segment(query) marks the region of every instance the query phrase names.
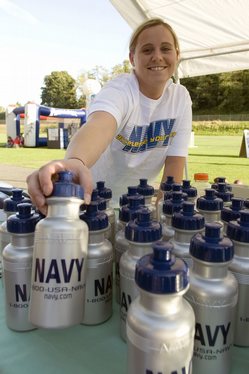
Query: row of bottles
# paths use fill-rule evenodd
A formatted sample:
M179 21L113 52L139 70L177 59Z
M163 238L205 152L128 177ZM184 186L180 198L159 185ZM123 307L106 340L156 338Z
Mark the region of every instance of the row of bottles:
M128 194L121 197L120 202L119 218L116 224L114 212L109 205L111 194L101 181L92 195L92 202L81 211L83 192L79 186L72 183L72 173L64 172L59 174L59 181L54 184L53 194L48 199L48 216L40 221L30 204L19 204L17 214L7 218L12 241L4 248L4 278L6 301L6 315L11 315L9 308L12 303L12 316L7 323L10 328L21 332L22 321L14 315L20 311L18 302L25 302L26 319L31 325L23 330L39 327L46 328L61 328L80 323L92 325L104 322L112 316L112 268L115 261L116 297L120 305L120 325L121 337L128 342L128 373L166 372L165 362L171 356L172 372L191 372L191 356L193 352L193 373L215 371L221 373L229 373L232 343L248 346L247 335L242 333L247 328L248 314L245 303L248 293L248 242L249 212L241 199L230 199L230 205L224 207L216 192L222 193L221 183L205 191L205 195L192 202L194 188L186 182L185 191L173 182L168 196L161 205L160 223L157 218L156 210L151 201L155 192L144 180L140 180L140 186L128 187ZM12 265L23 257L25 250L29 255L30 285L30 289L21 281L14 280L12 272L17 272ZM31 239L25 242L21 233L12 227L24 227L24 221L34 222L27 224L33 235L35 230L34 252L31 260ZM164 333L170 338L158 351L159 344ZM183 304L190 312L180 318ZM155 354L165 350L165 359ZM165 332L161 326L162 316L167 317L164 322ZM235 329L232 316L237 313ZM16 299L11 301L7 295L15 295ZM12 224L12 217L20 223ZM188 339L179 332L183 329ZM98 187L103 193L102 202ZM188 197L187 189L193 189ZM240 307L236 308L238 297ZM141 261L142 267L136 270ZM154 348L150 354L151 343ZM235 277L228 270L229 266ZM211 222L206 218L211 216ZM107 215L107 201L109 211Z

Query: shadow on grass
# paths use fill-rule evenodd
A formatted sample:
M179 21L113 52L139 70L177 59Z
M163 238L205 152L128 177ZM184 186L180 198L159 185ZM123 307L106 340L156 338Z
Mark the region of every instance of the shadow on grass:
M245 164L231 163L230 162L229 166L235 166L244 168L244 167L248 168L248 165ZM227 166L227 163L223 162L222 163L216 162L209 162L208 165L212 165L223 166L221 165ZM203 164L203 163L201 160L200 162L192 161L189 160L189 163L194 164Z

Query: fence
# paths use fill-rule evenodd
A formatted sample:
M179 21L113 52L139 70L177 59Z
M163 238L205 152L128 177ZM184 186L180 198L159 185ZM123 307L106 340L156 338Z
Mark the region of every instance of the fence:
M221 114L203 115L193 115L193 121L213 121L217 120L224 121L249 121L249 113L245 114L229 114L225 115Z

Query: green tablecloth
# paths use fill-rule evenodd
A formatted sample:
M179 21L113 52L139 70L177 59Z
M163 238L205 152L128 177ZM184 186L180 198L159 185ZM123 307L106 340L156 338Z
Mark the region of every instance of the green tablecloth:
M15 332L8 329L5 323L4 296L2 286L0 288L0 299L1 303L0 310L0 374L112 374L126 374L126 345L121 339L119 335L119 313L117 304L114 301L114 312L112 318L102 325L96 326L83 326L81 325L62 330L55 330L51 331L39 329L28 332ZM249 348L240 348L234 347L233 352L233 367L232 374L249 374Z

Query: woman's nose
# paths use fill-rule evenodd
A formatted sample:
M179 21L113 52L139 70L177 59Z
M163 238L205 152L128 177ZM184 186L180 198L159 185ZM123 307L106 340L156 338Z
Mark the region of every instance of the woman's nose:
M159 59L159 61L163 59L162 53L160 48L156 49L155 49L153 54L152 57L153 60L158 61Z

